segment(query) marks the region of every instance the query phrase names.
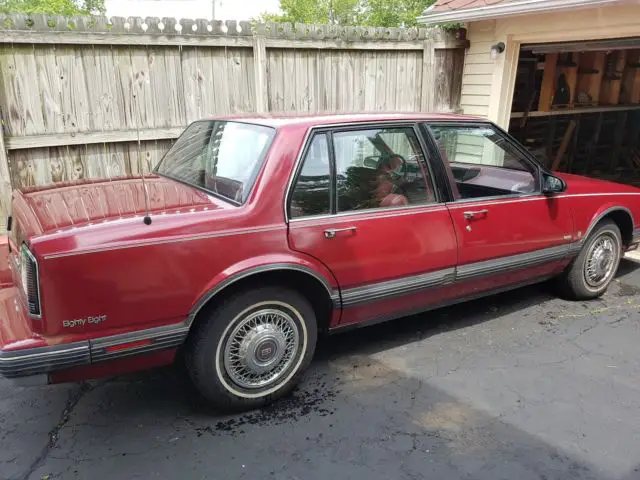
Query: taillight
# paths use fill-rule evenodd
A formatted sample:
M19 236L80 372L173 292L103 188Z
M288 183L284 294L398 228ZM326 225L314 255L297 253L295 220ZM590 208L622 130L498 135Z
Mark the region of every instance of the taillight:
M20 263L22 286L24 292L26 296L29 315L37 317L41 316L38 268L37 261L26 245L23 244L21 248Z

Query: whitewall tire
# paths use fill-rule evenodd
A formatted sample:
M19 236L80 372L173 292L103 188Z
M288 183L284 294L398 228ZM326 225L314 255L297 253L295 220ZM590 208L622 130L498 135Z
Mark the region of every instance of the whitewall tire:
M186 357L188 371L197 388L210 403L225 410L245 410L263 406L287 394L293 389L308 366L314 353L317 336L316 318L313 309L307 300L297 292L283 287L269 287L243 292L235 295L216 308L207 319L198 325L187 347Z

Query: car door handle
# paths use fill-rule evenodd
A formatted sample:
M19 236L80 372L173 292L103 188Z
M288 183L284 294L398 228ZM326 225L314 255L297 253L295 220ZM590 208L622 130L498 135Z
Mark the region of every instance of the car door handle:
M467 211L463 212L464 218L467 219L473 219L480 216L485 216L490 212L486 209L482 209L484 210L472 211Z
M331 239L336 237L338 233L349 232L354 232L356 231L356 227L352 226L350 227L343 228L337 229L329 229L324 231L324 234L326 238Z

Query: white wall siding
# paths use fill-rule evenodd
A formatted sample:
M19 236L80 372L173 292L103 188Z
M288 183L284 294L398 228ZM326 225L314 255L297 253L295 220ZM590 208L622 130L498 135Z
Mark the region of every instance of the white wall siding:
M468 27L468 37L470 41L470 47L466 53L462 83L461 107L465 114L487 117L489 113L489 106L491 99L491 89L494 67L494 62L490 56L490 48L494 44L495 32L495 22L491 21L484 22L473 22Z
M640 36L640 0L635 0L605 7L578 9L569 12L522 15L502 18L497 20L473 22L467 25L467 36L470 41L470 47L466 54L463 74L461 106L465 114L482 116L488 118L504 128L508 128L520 46L523 43L538 43L633 37ZM491 46L499 42L505 42L506 49L495 61L491 59L490 52Z

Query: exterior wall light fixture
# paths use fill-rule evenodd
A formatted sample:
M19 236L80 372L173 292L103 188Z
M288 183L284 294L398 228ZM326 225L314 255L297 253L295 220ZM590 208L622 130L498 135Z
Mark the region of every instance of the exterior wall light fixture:
M495 44L491 47L490 54L492 60L496 60L498 57L498 55L503 53L505 49L505 44L502 42L498 42L500 43Z

